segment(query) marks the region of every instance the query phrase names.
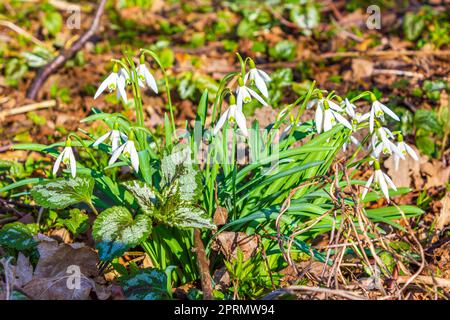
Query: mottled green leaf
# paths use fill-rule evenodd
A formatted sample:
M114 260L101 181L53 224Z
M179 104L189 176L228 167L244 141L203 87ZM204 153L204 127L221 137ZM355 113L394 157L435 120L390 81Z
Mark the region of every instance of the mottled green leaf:
M31 195L38 205L52 209L63 209L71 205L81 202L89 203L93 192L94 184L95 183L93 178L89 176L78 176L73 179L58 179L46 181L38 184L33 187L31 191Z
M145 268L147 269L142 269L130 275L121 277L119 280L124 292L128 299L133 300L161 300L170 298L167 288L167 276L163 271L152 268Z
M156 192L152 186L142 181L137 180L128 181L123 183L124 187L131 192L141 208L144 213L149 214L154 211L154 208L157 203L157 199Z
M94 223L92 232L94 238L97 242L97 246L101 259L108 258L121 255L125 250L136 246L150 235L152 228L152 222L149 216L142 214L137 214L134 218L127 208L115 206L105 210L99 215Z
M80 210L78 209L72 209L69 213L69 217L65 219L60 219L59 221L75 236L76 236L85 232L86 232L89 226L88 220L88 216Z
M18 250L25 250L33 247L37 244L33 238L33 234L29 228L24 224L19 222L15 222L5 225L0 231L0 246L1 246Z

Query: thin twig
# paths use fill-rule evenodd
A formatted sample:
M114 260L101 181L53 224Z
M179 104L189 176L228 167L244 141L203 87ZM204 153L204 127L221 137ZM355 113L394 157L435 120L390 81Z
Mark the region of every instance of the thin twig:
M27 98L35 100L38 93L40 89L50 75L64 65L66 61L74 56L85 44L94 34L98 28L100 21L100 19L104 11L106 0L100 0L100 2L96 12L92 23L89 29L69 48L65 50L59 55L44 67L40 69L33 81L27 92Z
M22 106L17 108L5 110L0 112L0 121L4 119L5 117L18 114L25 113L36 110L41 109L47 108L51 108L56 106L56 100L47 100L37 103L35 103Z
M2 26L6 27L23 36L31 41L38 46L45 48L46 48L53 53L54 49L48 46L43 42L36 38L25 30L21 28L13 23L9 21L4 20L0 20L0 26Z

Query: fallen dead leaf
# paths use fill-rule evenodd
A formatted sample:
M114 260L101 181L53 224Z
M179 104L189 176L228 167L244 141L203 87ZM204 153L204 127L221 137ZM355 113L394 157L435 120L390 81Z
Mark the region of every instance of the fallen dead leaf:
M83 300L90 299L91 291L96 292L98 299L107 299L110 294L108 288L94 280L98 275L97 263L99 261L97 253L82 243L64 244L60 244L56 241L44 236L36 238L41 239L37 247L40 257L31 279L27 278L27 282L23 284L22 290L33 299L46 300ZM30 271L26 266L26 261L21 264L20 270ZM75 277L79 271L79 278Z
M436 225L437 229L442 230L449 222L450 224L450 192L447 192L443 199L440 200L442 206L438 220Z
M371 76L373 72L374 67L372 62L370 60L362 59L353 59L352 62L353 79L358 80L366 78Z
M235 259L237 256L237 249L239 248L242 252L245 260L249 259L256 251L259 241L257 235L252 235L250 236L242 232L238 232L224 231L217 236L216 241L217 248L224 254L227 259Z
M228 217L228 212L226 208L219 206L218 206L215 211L213 218L213 221L216 226L220 226L226 224Z

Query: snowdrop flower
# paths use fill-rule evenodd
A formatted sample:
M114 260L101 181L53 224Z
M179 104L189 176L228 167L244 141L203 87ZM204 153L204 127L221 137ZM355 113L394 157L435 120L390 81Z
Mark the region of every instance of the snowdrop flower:
M157 85L155 79L148 69L146 65L145 64L145 56L141 55L140 59L140 63L136 70L138 77L138 83L140 87L144 88L145 84L150 88L151 88L157 95L158 91Z
M245 86L244 82L243 82L242 78L239 78L238 81L239 86L236 91L237 97L237 107L241 108L242 109L243 104L249 103L252 99L252 97L256 98L262 105L267 106L269 106L268 105L260 95L253 90Z
M351 103L346 97L345 99L341 104L341 105L345 111L350 117L354 118L356 113L355 111L356 107L353 103Z
M213 130L213 134L216 135L223 126L225 121L236 122L238 126L241 130L244 135L248 137L248 132L246 123L246 119L242 111L242 107L238 107L236 104L236 100L233 94L230 97L230 105L228 109L223 113Z
M70 169L72 177L75 178L76 176L76 160L71 146L71 142L70 138L68 138L65 143L65 147L62 152L61 152L57 158L53 167L53 175L56 175L59 169L61 162L65 164L66 166L70 166Z
M116 162L120 155L122 155L130 159L131 161L131 165L137 173L138 171L139 173L139 159L137 151L134 142L134 133L132 132L131 131L128 140L114 151L109 161L109 165L111 165Z
M349 138L352 143L357 146L359 146L361 144L360 141L353 136L350 136ZM348 142L348 141L343 144L343 151L345 152L347 148Z
M125 103L127 102L127 98L125 88L127 79L126 74L122 73L127 71L121 71L119 75L118 67L116 63L113 68L113 72L103 81L94 95L94 100L102 93L107 89L108 89L110 93L117 90L117 97L118 99L122 98Z
M387 128L379 126L381 127L377 128L375 133L372 137L372 145L374 150L374 154L377 159L382 151L385 154L390 154L394 153L394 154L404 160L404 155L400 151L395 144L388 139L388 135L392 139L394 139L392 132Z
M341 105L342 105L342 107L345 111L352 119L352 124L354 128L353 132L354 131L356 131L356 128L358 124L369 119L370 115L369 113L364 114L355 111L357 107L346 98Z
M337 123L341 123L346 127L352 130L352 127L348 121L338 112L343 110L335 103L327 99L321 99L317 101L317 107L315 115L315 120L317 131L318 133L330 131Z
M384 113L386 113L392 118L397 121L400 121L399 117L391 110L386 106L377 100L375 96L371 93L372 106L370 112L370 116L369 125L370 131L372 134L374 127L375 117L384 120Z
M404 157L408 154L416 161L420 160L419 159L415 151L407 144L404 141L403 135L399 134L398 137L398 141L397 148ZM396 154L394 154L395 171L396 170L398 170L399 163L400 157Z
M112 152L113 152L118 148L120 143L121 143L121 140L126 141L127 141L127 136L118 130L118 125L117 121L114 125L114 126L113 130L108 131L108 132L100 137L94 142L93 146L95 147L109 138L110 139L112 148Z
M383 194L388 202L390 202L388 187L389 187L397 191L397 189L395 185L388 175L381 171L379 162L376 159L374 162L375 171L373 175L369 178L365 186L363 187L365 188L362 194L362 199L364 199L373 181L379 186Z
M271 79L267 73L261 70L256 68L254 61L250 58L250 71L245 75L244 79L244 83L247 83L248 78L249 79L254 81L255 85L258 89L263 95L264 97L268 98L268 90L266 84L266 82L270 82L272 80Z

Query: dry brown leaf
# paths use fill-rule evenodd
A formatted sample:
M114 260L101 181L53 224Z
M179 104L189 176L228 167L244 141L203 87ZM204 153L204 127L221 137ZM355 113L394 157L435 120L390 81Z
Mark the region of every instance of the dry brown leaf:
M215 211L213 218L213 221L216 226L220 226L226 224L228 217L228 212L226 208L219 206L218 206Z
M86 247L83 243L65 244L58 244L58 242L44 236L41 236L36 238L41 240L37 247L40 257L31 280L24 284L22 288L25 293L34 299L65 300L85 300L90 298L91 291L95 291L99 299L107 299L110 294L108 288L98 281L94 281L98 274L97 264L99 260L97 253L90 248ZM75 275L74 270L80 271L79 286L74 286L72 280L71 276Z
M421 172L427 176L427 180L424 188L426 189L434 187L440 187L445 186L446 183L449 183L450 173L450 167L445 165L443 162L436 159L432 159L432 162L428 162L421 165Z
M366 78L371 76L373 72L374 67L372 61L364 59L353 59L352 62L352 68L353 76L354 80L358 80Z
M439 217L437 223L437 229L442 230L446 225L450 223L450 192L447 192L443 199L440 200L442 206Z
M17 259L16 265L14 269L15 285L19 287L21 287L32 280L33 274L33 268L29 260L25 255L20 252Z
M242 252L245 260L249 259L256 251L259 242L257 235L252 235L250 236L242 232L238 232L224 231L217 236L216 240L219 250L229 259L235 259L237 256L237 249L239 248Z

